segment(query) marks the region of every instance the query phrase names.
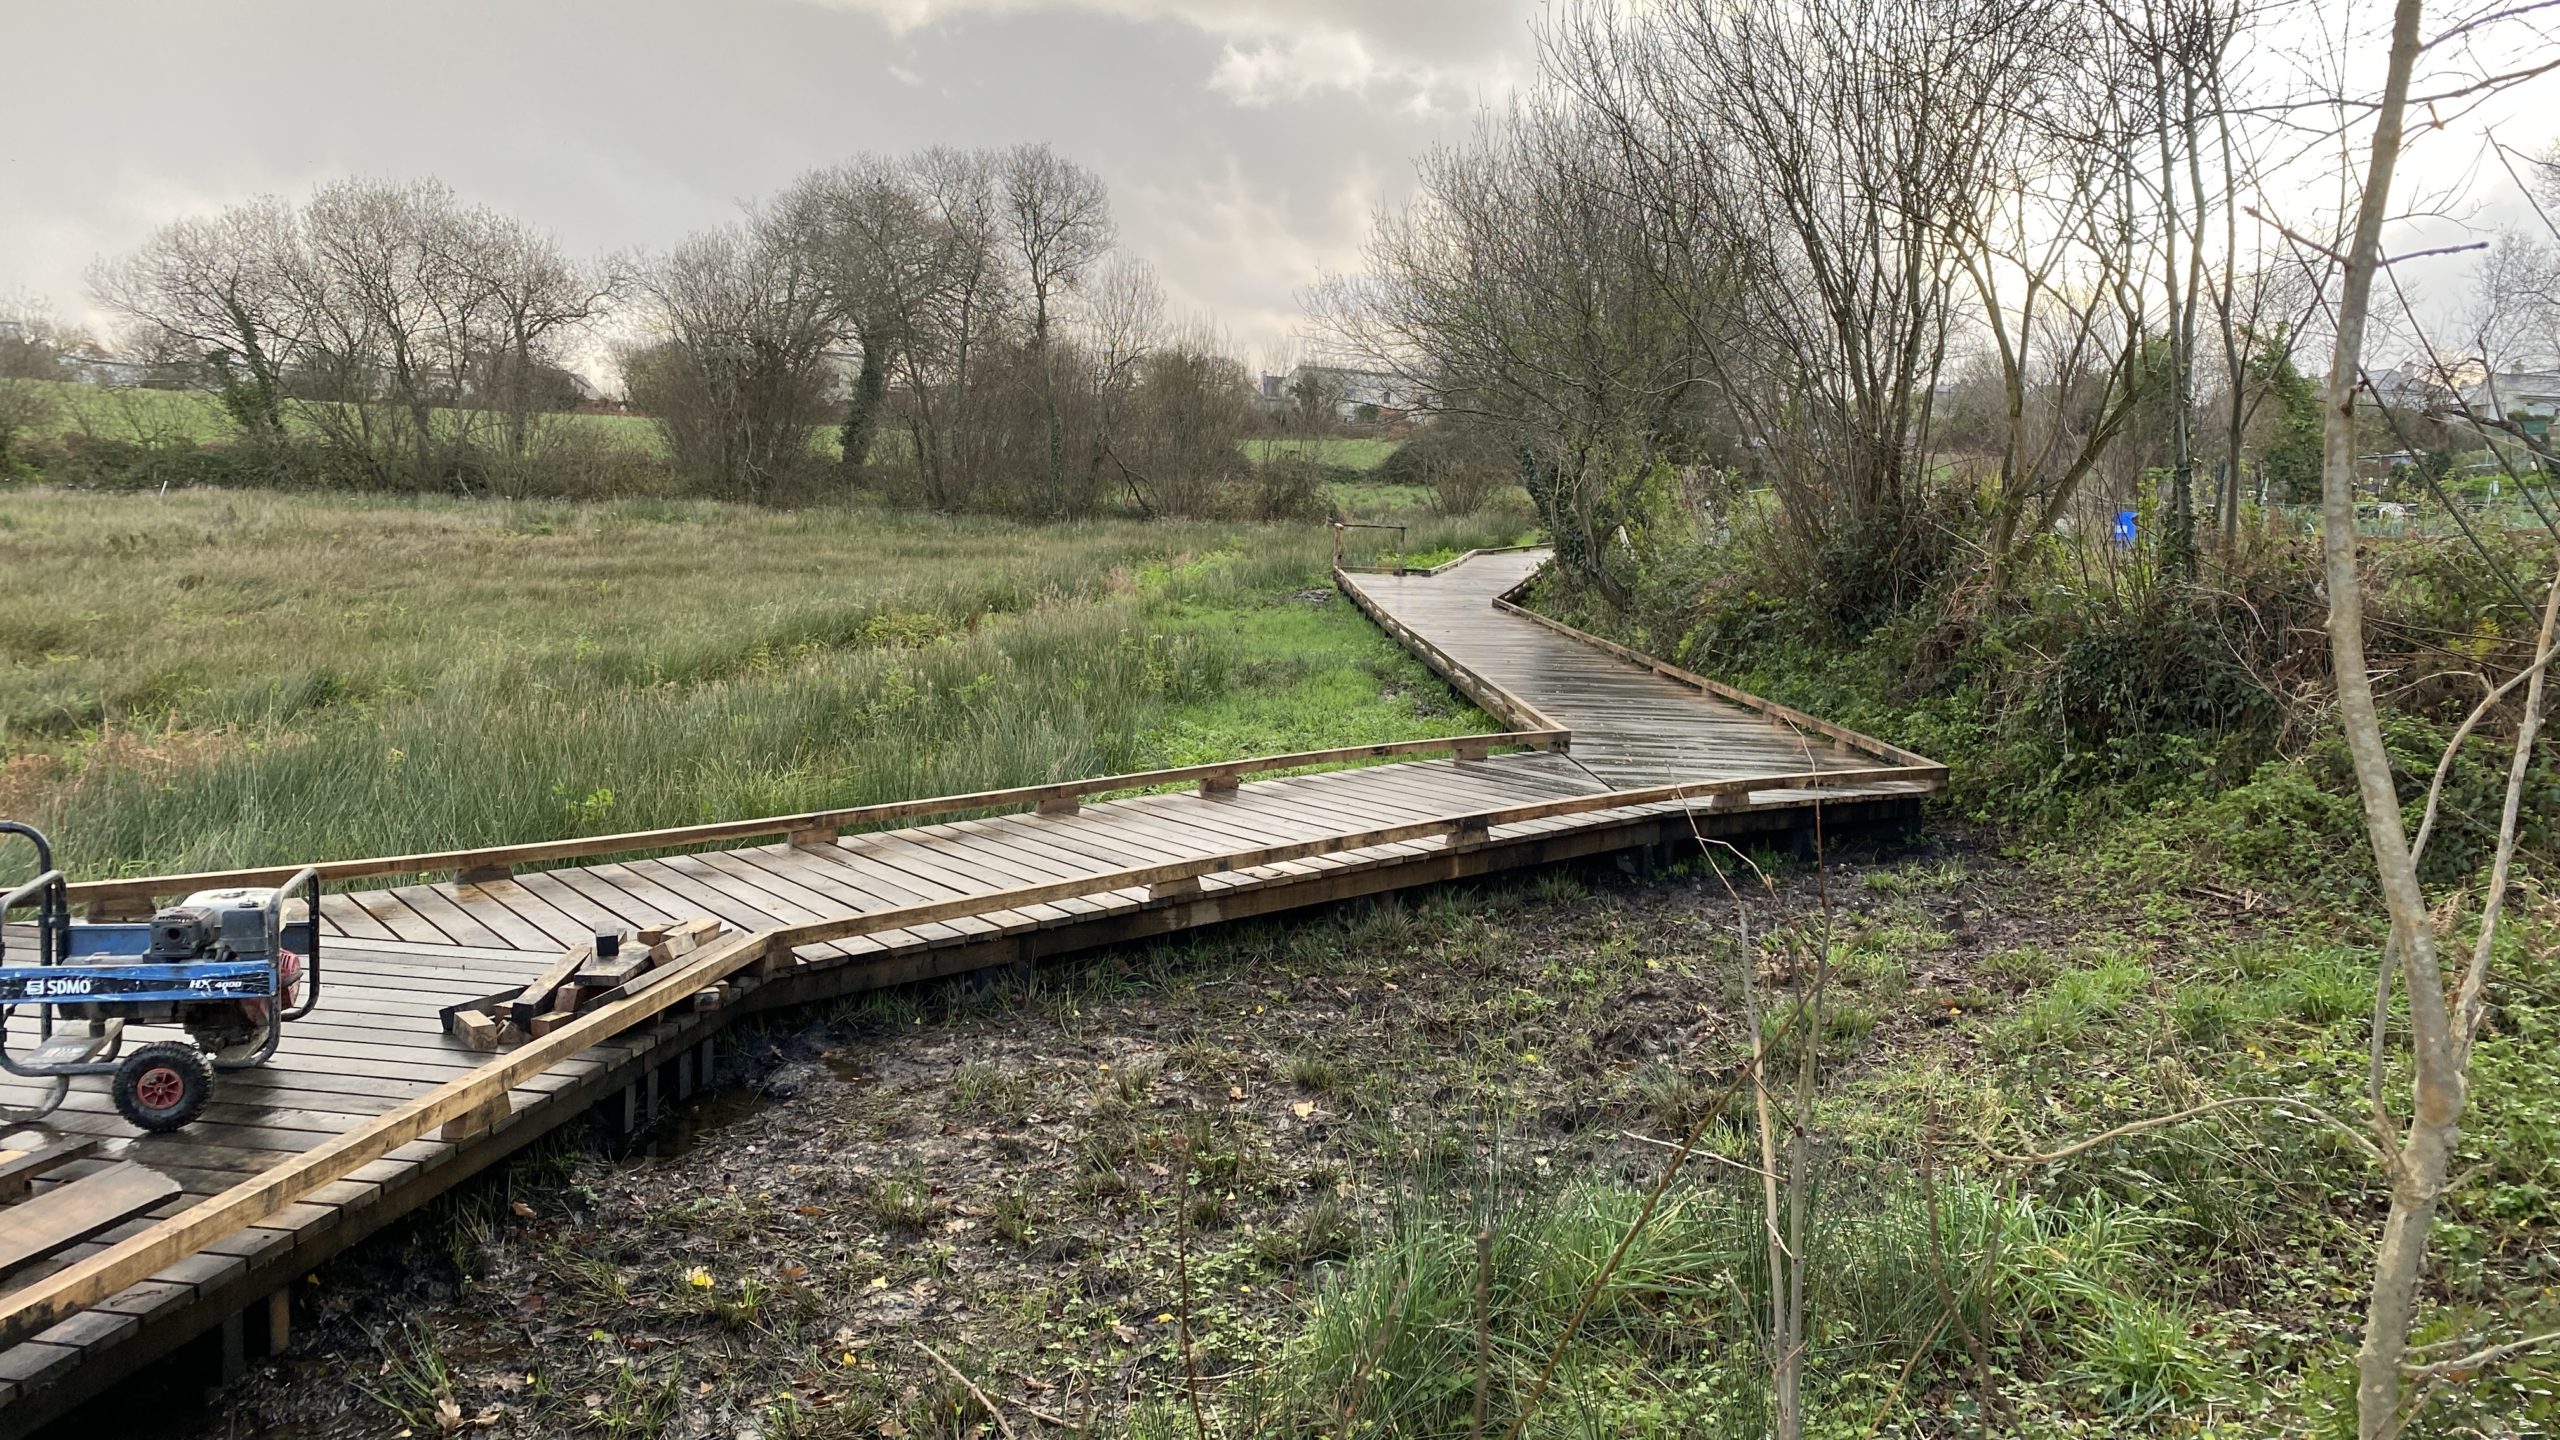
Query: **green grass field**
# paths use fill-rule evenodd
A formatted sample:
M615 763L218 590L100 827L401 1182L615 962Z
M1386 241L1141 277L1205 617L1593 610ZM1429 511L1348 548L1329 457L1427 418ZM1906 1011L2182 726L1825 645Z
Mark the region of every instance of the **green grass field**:
M228 443L238 437L238 429L213 396L199 392L107 387L63 382L26 382L53 397L58 416L53 432L58 439L76 436L149 445L208 445ZM569 413L547 417L547 422L655 453L663 453L663 443L651 421L639 416ZM312 434L309 421L288 408L288 429ZM824 431L824 445L832 454L836 449L835 431Z
M780 512L699 503L529 504L324 498L201 490L161 498L24 490L0 494L0 563L18 583L0 622L0 811L53 829L69 867L85 874L190 868L531 839L949 793L1223 757L1474 731L1490 726L1326 589L1327 527L1105 523L1037 528L836 508ZM1500 543L1508 526L1441 522L1430 544Z
M212 395L196 392L111 388L80 383L25 381L53 398L59 416L51 432L58 438L78 435L140 444L198 446L229 443L239 432ZM1398 441L1369 438L1286 439L1262 437L1244 442L1248 456L1259 462L1281 457L1310 459L1318 464L1365 472L1376 469L1397 447ZM655 454L664 454L664 443L654 424L644 416L571 413L549 417L549 422ZM833 424L813 428L812 446L830 457L840 455L840 436ZM893 431L883 433L873 453L902 444L903 437ZM309 422L289 416L289 427L309 431Z
M1322 465L1361 471L1375 470L1402 442L1387 439L1348 437L1285 438L1262 437L1246 440L1245 445L1248 456L1258 462L1279 458L1301 458Z

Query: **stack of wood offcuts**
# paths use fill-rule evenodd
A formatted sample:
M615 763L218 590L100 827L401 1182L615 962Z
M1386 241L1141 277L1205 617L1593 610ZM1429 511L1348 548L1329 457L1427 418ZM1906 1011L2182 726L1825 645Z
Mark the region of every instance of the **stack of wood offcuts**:
M492 1051L545 1035L580 1016L649 988L663 970L724 932L723 922L709 916L669 925L631 931L599 930L591 943L567 949L528 984L443 1008L441 1014L444 1031L474 1050ZM716 1011L730 996L727 981L696 993L693 1008Z

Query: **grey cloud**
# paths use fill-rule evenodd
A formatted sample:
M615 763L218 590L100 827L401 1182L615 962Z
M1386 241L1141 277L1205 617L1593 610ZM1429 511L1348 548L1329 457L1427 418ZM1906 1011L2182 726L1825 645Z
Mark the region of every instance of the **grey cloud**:
M1319 268L1351 259L1369 206L1407 188L1413 154L1464 123L1460 112L1528 67L1530 2L1366 4L1335 0L1220 5L1204 0L462 0L427 8L310 0L98 0L72 7L8 0L0 41L13 58L0 116L0 290L30 288L75 317L86 311L80 275L91 258L130 246L157 221L265 192L298 194L335 175L439 176L465 196L518 213L586 252L665 245L809 168L861 150L1047 139L1112 183L1127 248L1159 265L1174 296L1214 314L1242 346L1276 347L1294 326L1294 294Z

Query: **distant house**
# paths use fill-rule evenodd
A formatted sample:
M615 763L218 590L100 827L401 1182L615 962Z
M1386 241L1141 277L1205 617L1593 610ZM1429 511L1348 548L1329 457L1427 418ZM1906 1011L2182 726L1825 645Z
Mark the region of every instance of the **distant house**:
M2493 417L2512 422L2530 438L2541 439L2549 436L2555 414L2560 414L2560 372L2489 372L2461 391L2463 408L2485 421Z
M2399 410L2432 411L2447 409L2467 386L2476 384L2486 375L2485 367L2470 359L2440 363L2426 360L2404 360L2385 369L2367 373L2373 394L2382 404Z
M134 388L152 384L157 377L159 368L146 363L90 352L73 351L63 354L58 360L68 378L76 382L116 388Z
M1261 374L1256 399L1267 412L1278 415L1319 403L1330 410L1335 421L1364 423L1401 420L1420 400L1410 382L1394 374L1337 366L1301 364L1287 375Z

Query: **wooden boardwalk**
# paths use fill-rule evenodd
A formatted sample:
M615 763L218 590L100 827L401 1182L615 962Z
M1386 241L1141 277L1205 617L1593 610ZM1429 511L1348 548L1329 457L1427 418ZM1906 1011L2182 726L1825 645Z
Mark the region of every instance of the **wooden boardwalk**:
M636 1124L711 1076L719 1029L743 1013L1464 876L1675 842L1699 827L1721 833L1800 829L1818 798L1834 824L1905 815L1942 774L1921 758L1707 686L1713 682L1619 656L1520 611L1505 598L1544 558L1537 552L1485 552L1430 576L1339 575L1350 597L1446 677L1543 749L1260 777L1204 777L1200 793L1149 793L849 834L795 825L796 840L512 870L454 860L477 879L333 893L324 901L323 1000L264 1069L222 1076L204 1118L174 1135L140 1135L117 1115L102 1080L75 1081L62 1109L0 1142L21 1151L66 1138L97 1137L97 1154L39 1180L36 1193L121 1161L174 1179L182 1194L5 1277L0 1306L19 1320L0 1354L0 1435L26 1434L144 1364L205 1335L228 1369L282 1339L291 1322L291 1281L383 1225L601 1102ZM772 944L739 979L743 999L713 1013L674 1008L596 1037L501 1088L496 1056L469 1051L440 1031L440 1008L522 983L600 928L632 929L706 915ZM146 1248L253 1178L266 1187L439 1096L476 1085L507 1100L449 1140L428 1127L224 1236ZM74 1305L43 1299L131 1255L156 1263ZM1824 788L1749 788L1751 778L1884 770L1891 779ZM0 1104L27 1105L35 1087L14 1079L0 1086ZM1715 795L1662 790L1716 784Z

